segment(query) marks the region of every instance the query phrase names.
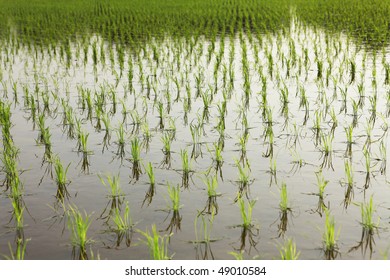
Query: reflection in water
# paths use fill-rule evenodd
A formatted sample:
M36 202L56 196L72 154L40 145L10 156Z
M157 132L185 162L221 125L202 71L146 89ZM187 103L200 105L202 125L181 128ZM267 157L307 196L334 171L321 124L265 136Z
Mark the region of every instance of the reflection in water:
M155 188L155 184L150 184L149 188L145 195L145 197L143 201L142 206L143 207L146 202L148 207L150 205L152 201L156 191Z
M279 216L280 223L278 225L278 237L283 237L286 231L287 231L288 221L288 211L280 211Z
M181 223L182 217L179 212L178 210L172 210L173 213L168 226L165 230L165 231L169 231L171 234L173 230L178 231L176 230L181 230ZM168 215L169 217L169 214Z
M258 236L259 230L259 229L254 226L247 227L243 226L241 231L240 240L240 244L239 251L241 251L245 250L248 245L249 247L247 251L249 252L249 255L253 247L256 251L257 250L256 247L258 243L256 240Z
M206 260L210 259L214 260L214 255L211 247L211 243L216 242L218 239L211 239L210 237L213 225L214 219L214 213L211 213L206 219L206 215L199 211L194 223L196 240L192 241L195 247L196 255L196 259ZM200 218L202 222L198 228L198 221ZM202 234L197 234L200 230Z
M375 246L375 241L374 237L375 231L374 229L370 229L363 227L362 230L361 240L359 241L357 245L352 247L348 252L351 252L359 249L360 248L363 255L364 257L366 254L368 249L370 259L372 258L373 250L374 244Z

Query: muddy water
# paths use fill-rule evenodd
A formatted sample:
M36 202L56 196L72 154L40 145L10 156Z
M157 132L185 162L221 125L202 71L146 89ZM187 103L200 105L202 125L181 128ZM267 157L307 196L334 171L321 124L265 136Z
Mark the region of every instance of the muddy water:
M31 120L31 111L24 105L23 90L25 86L32 95L37 85L39 92L49 92L50 108L46 115L46 123L50 128L53 153L59 156L64 165L70 164L68 173L70 198L64 201L91 215L92 221L88 234L91 239L88 250L104 259L148 259L149 253L138 230L146 231L155 223L162 235L171 233L168 227L172 214L166 185L182 185L182 167L180 151L186 148L190 155L194 146L190 131L191 124L205 123L197 147L198 154L191 161L191 175L188 188L180 187L181 226L173 229L169 249L174 259L216 258L221 259L234 258L228 252L244 250L244 258L279 259L279 246L288 238L294 238L302 259L324 259L323 240L325 217L318 210L318 191L316 173L323 164L324 157L313 130L316 111L322 111L321 126L324 134L329 135L332 122L329 114L332 107L336 113L339 126L335 127L330 165L323 165L323 176L329 182L326 188L324 202L334 216L338 233L338 259L382 258L389 245L389 204L387 200L390 191L385 174L378 172L381 164L380 141L387 147L387 134L382 138L386 121L386 96L388 89L385 80L382 59L388 60L387 54L366 52L341 35L328 38L323 32L296 24L288 35L281 34L254 37L252 42L248 36L225 39L224 45L217 39L214 53L208 58L209 42L201 38L189 54L189 45L182 40L167 39L163 42L149 42L139 56L133 54L131 49L125 49L124 71L121 77L116 47L104 44L105 64L100 60L95 67L92 60L92 46L88 50L88 60L85 64L82 47L75 42L69 67L59 54L48 56L53 50L29 51L21 46L16 54L6 49L1 54L3 83L0 87L1 99L12 104L12 135L19 152L18 164L24 188L25 214L24 236L28 240L25 257L29 259L72 259L72 246L63 208L55 196L57 188L49 163L44 160L44 146L37 144L38 128ZM209 247L196 243L194 223L196 219L198 235L202 235L201 219L196 217L207 205L206 176L213 174L213 145L220 137L216 127L219 113L217 105L223 100L224 90L228 95L222 174L218 179L218 212L209 228L212 241ZM242 222L239 208L236 202L239 173L235 162L241 158L239 139L243 134L241 109L245 98L243 68L243 41L246 45L249 64L250 92L246 113L249 135L246 154L242 161L250 163L250 182L248 198L257 200L253 210L253 235L242 240ZM156 191L151 204L143 203L150 184L145 170L136 181L132 176L130 142L135 136L143 141L143 132L134 125L130 115L125 119L126 142L123 160L116 155L118 148L116 131L123 119L121 99L126 106L126 110L144 115L152 136L148 148L142 146L141 155L143 165L151 162L155 170ZM106 218L110 204L109 192L100 181L99 176L120 174L121 186L129 205L134 228L129 247L123 242L117 247L115 233ZM105 130L96 128L96 114L89 120L79 101L81 87L95 93L115 91L117 106L115 114L108 93L105 108L111 119L111 140L104 145ZM359 99L358 83L364 84L364 105L359 109L351 158L355 182L352 202L345 208L345 178L344 168L346 144L345 127L352 123L353 102ZM62 97L73 108L75 117L82 120L82 127L89 133L88 146L92 152L89 156L89 170L82 170L82 155L77 152L77 140L68 137L63 122ZM15 249L15 232L10 199L6 190L0 195L0 254L10 255L8 245ZM362 233L360 203L367 202L372 194L376 208L374 220L380 219L378 232L373 235L375 242L353 249L361 240ZM262 117L261 96L263 86L259 71L267 80L266 95L273 116L275 176L270 173L270 157L266 157L269 142L264 135L266 123ZM366 173L363 149L367 136L367 120L371 118L370 99L375 93L373 77L376 73L377 115L372 131L371 155L373 172L369 187L364 192ZM233 70L234 88L223 87L223 71L219 67L216 86L213 74L216 58L222 44L224 51L221 58L222 65L229 66L230 53L234 44ZM169 130L169 119L174 120L176 128L170 163L164 164L162 136ZM201 97L196 97L196 77L202 75L201 91L209 93L216 88L209 110L209 119L202 119L204 104ZM283 181L287 186L290 206L285 229L281 231L280 188ZM289 90L287 122L280 100L281 89ZM305 125L305 108L300 106L300 87L305 89L309 108ZM346 58L356 60L356 79L351 82L349 64L341 62ZM129 59L134 66L133 90L129 90L127 77ZM163 102L165 129L160 129L158 111L155 103ZM315 52L324 60L323 76L318 78ZM191 107L185 123L183 105L190 90ZM297 59L287 73L287 64L293 61L293 45ZM345 87L348 93L344 111L342 91ZM157 47L159 61L153 59L153 44ZM14 81L17 87L18 103L11 88ZM328 86L326 82L326 70L332 65ZM306 68L303 63L306 49L309 61ZM97 40L99 47L101 38L93 37L90 44ZM174 79L180 80L178 91ZM330 55L326 56L327 41ZM171 102L167 98L167 92L171 94ZM270 55L273 60L270 73ZM168 102L172 106L168 114Z

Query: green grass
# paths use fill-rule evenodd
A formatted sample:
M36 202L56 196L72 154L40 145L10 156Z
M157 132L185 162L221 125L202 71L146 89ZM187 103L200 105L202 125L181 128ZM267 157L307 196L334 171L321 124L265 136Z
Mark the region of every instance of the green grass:
M325 224L323 236L324 249L326 257L326 258L330 259L334 259L337 256L338 252L338 248L337 244L339 232L340 231L336 232L334 217L330 215L330 213L327 209L325 212Z
M67 190L67 187L70 182L67 178L67 176L68 170L70 166L70 162L65 168L62 164L61 160L57 157L54 161L54 168L56 176L57 190L57 198L62 199L69 196L69 194Z
M149 249L150 257L153 260L168 260L172 258L172 256L170 256L168 252L168 248L169 242L171 235L167 235L161 236L158 232L154 223L151 227L152 231L151 234L148 230L144 231L146 232L140 231L139 232L144 238L143 242L146 244Z
M297 250L295 242L294 243L293 239L287 239L284 244L285 245L280 246L279 251L281 260L298 260L300 254L299 250L297 253Z
M72 245L74 249L78 249L80 253L76 256L81 259L87 259L87 254L86 247L91 241L87 234L92 221L91 215L86 213L87 212L82 213L74 206L69 205L66 211L68 222L68 228L70 232L71 240Z

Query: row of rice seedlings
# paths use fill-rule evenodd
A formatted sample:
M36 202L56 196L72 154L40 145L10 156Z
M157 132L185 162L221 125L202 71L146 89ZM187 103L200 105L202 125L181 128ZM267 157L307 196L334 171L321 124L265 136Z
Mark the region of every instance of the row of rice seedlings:
M11 127L11 114L10 105L0 101L0 125L2 129L2 144L3 144L1 156L2 170L5 174L5 178L2 184L3 187L5 187L5 191L9 191L8 197L11 201L12 209L12 216L11 220L14 220L16 236L15 239L16 245L15 254L13 251L10 244L9 245L11 254L10 259L24 259L28 240L24 237L24 215L26 208L26 206L23 199L24 191L23 185L20 178L20 172L18 169L18 149L14 144L10 129Z

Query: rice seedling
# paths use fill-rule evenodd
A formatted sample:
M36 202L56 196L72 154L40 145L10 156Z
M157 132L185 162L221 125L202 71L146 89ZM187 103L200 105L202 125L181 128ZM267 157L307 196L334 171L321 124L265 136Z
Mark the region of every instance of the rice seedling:
M162 162L162 165L168 168L172 167L171 166L171 147L172 139L169 133L164 133L164 134L161 138L162 143L163 141L163 149L162 149L164 156L164 158Z
M211 176L213 177L208 177L203 181L206 185L207 189L207 196L208 196L206 205L204 209L200 212L203 214L217 215L218 213L219 207L217 201L217 197L221 196L221 194L217 192L218 185L218 181L216 176Z
M192 139L192 147L191 158L196 160L199 156L202 156L202 151L201 146L202 144L200 140L201 139L202 131L202 122L197 123L199 124L195 124L191 123L190 126L190 131Z
M172 256L169 256L168 251L168 245L172 234L168 235L161 236L158 232L154 223L151 227L152 231L151 234L147 229L145 232L141 231L138 232L145 238L144 243L148 246L151 259L156 260L167 260L172 259Z
M238 194L235 200L236 203L244 194L245 194L248 199L249 199L249 187L252 181L250 178L250 167L248 162L247 161L243 167L237 159L236 161L236 165L238 169L239 174L238 183L239 191L238 189Z
M287 239L284 244L280 246L279 251L281 260L298 260L300 254L299 250L297 253L297 250L295 242L294 243L293 239Z
M376 222L373 219L373 215L376 210L373 204L373 196L371 196L369 203L360 203L361 216L361 220L362 232L361 237L359 242L348 251L351 252L360 249L364 257L369 249L370 259L372 258L373 250L375 243L374 235L378 232L380 219L378 218Z
M189 158L187 150L181 150L180 154L182 161L182 187L186 188L190 187L189 186L190 173L194 171L191 170L191 162Z
M91 215L86 213L82 214L77 207L69 205L66 211L66 215L68 222L68 228L70 232L71 236L71 243L73 248L72 255L73 259L81 259L83 260L88 259L86 248L88 244L89 244L93 241L87 236L88 230L91 224Z
M337 241L339 233L339 232L340 231L336 232L335 225L334 217L330 215L329 210L325 210L325 228L323 236L323 240L325 256L327 260L335 259L338 255L339 254L338 250Z
M131 218L130 213L128 202L127 201L126 206L122 217L119 208L115 208L113 212L112 223L113 221L113 226L112 230L116 233L117 237L116 242L116 247L120 247L121 244L124 239L126 244L128 248L131 244L133 229L133 223Z
M380 143L380 151L381 159L380 174L385 175L386 175L387 163L387 150L386 143L385 145L383 139Z
M278 225L278 229L279 237L284 235L287 230L288 222L288 215L292 210L289 205L288 197L287 192L287 187L285 183L283 181L281 188L280 195L280 199L279 206L280 212L279 214L280 222Z
M196 217L194 222L195 234L195 240L191 242L195 245L196 255L196 259L200 259L205 260L210 259L214 260L214 255L211 247L211 243L217 241L217 239L213 239L210 237L214 221L214 213L207 219L200 212ZM200 219L202 223L200 227L202 234L199 238L198 229L198 220Z
M140 167L141 161L140 153L141 151L141 147L139 139L136 137L131 140L131 157L130 161L132 162L132 177L138 181L139 179L140 174L142 174L141 165Z
M78 136L78 152L82 152L81 167L83 172L85 173L89 173L89 165L90 167L89 159L89 155L93 154L91 153L93 152L88 149L88 141L89 133L83 132L85 131L80 131L80 133Z
M321 142L321 148L322 156L321 154L322 159L321 168L327 167L328 168L332 168L330 169L334 170L333 165L333 159L332 161L333 154L332 141L333 143L334 136L329 134L327 135L322 134L321 137L322 141Z
M13 250L10 243L8 244L10 253L10 257L6 256L6 259L13 260L24 260L26 252L27 244L31 239L25 239L17 238L16 242L16 246L15 253Z
M243 197L239 196L237 202L238 200L238 204L240 211L242 222L239 226L237 226L242 228L240 239L241 242L240 249L241 250L245 249L246 245L246 241L248 238L250 248L255 247L256 247L257 243L254 238L258 235L259 229L253 222L252 219L252 214L254 206L256 202L256 200L251 200L247 202L246 207L244 202Z
M182 217L179 212L179 211L182 206L180 203L180 188L178 184L176 187L170 186L170 184L168 184L168 189L167 187L169 197L170 199L170 206L168 206L168 211L171 212L172 210L172 216L168 227L164 230L172 232L174 228L177 232L177 230L180 230Z
M346 134L347 142L347 146L345 154L345 156L351 158L352 156L352 145L355 143L353 139L353 132L354 126L352 125L349 126L344 128Z
M109 200L104 210L100 216L100 218L104 219L108 222L109 219L113 216L115 209L119 209L120 210L123 203L125 194L120 186L120 179L119 174L115 176L107 175L105 179L100 175L98 175L99 178L102 184L106 187L109 192L110 193L106 196L110 199ZM104 216L106 212L108 208L109 210L108 215Z
M371 176L372 171L371 170L371 158L370 153L365 146L363 149L363 152L365 160L365 165L366 173L364 186L363 186L365 190L370 186Z
M118 147L117 150L116 154L121 160L122 161L124 157L126 152L125 149L125 142L126 144L125 136L126 138L125 133L126 135L124 128L123 123L120 123L118 128L116 131L117 136L117 140L116 142Z
M349 205L351 201L353 196L354 180L352 165L352 164L349 160L345 160L344 163L344 167L346 179L344 181L345 186L346 184L346 189L344 197L344 206L346 209Z
M57 190L56 197L58 201L63 202L64 198L69 198L69 193L67 189L67 187L70 183L70 182L67 178L67 176L68 170L70 166L70 162L65 168L63 165L61 161L57 156L54 160L54 168L56 176Z
M223 181L222 166L224 161L223 158L222 154L223 152L223 147L222 143L218 142L214 142L213 144L214 148L214 153L212 157L214 165L213 166L215 170L216 174L220 173L219 174L220 177Z
M156 184L155 179L154 169L151 162L150 161L146 167L144 165L144 168L148 176L149 180L149 188L145 195L144 202L143 200L142 206L147 202L148 207L151 203L156 192L155 185Z

